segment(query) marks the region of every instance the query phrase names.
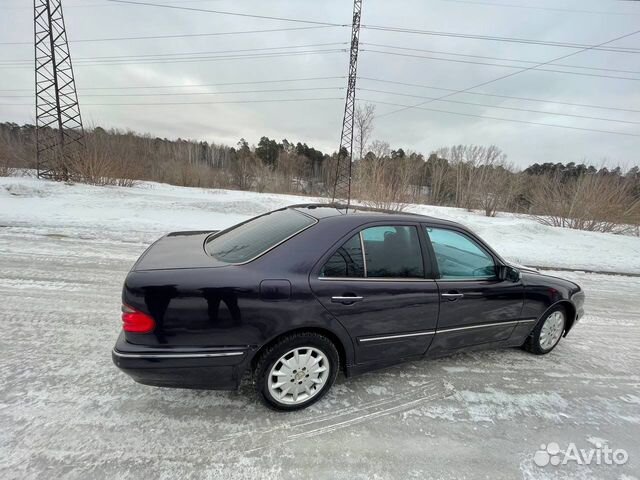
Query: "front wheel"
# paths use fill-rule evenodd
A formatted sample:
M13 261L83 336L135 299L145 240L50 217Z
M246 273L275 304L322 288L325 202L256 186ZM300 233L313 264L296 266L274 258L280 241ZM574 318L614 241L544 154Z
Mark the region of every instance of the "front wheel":
M316 402L328 391L335 380L339 367L339 356L335 346L331 341L322 335L310 332L305 332L286 336L264 352L260 359L256 368L256 390L261 401L274 410L291 411L305 408Z
M535 354L545 354L553 350L560 340L566 328L566 312L563 307L559 306L551 310L538 324L526 341L523 346L528 351Z

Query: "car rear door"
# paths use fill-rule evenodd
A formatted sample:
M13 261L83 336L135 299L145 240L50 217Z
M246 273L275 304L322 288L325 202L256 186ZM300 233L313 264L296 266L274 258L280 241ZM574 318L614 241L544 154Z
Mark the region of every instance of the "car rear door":
M524 288L522 282L498 278L497 271L498 260L480 240L464 230L452 227L422 225L436 264L432 267L437 270L436 280L440 293L440 310L437 329L429 354L435 355L460 348L503 341L507 340L520 320L524 299Z
M439 303L438 286L431 276L431 261L425 261L426 243L420 232L418 224L397 222L388 224L370 224L345 236L339 247L328 252L311 273L310 282L312 290L327 311L341 322L350 334L354 344L357 363L384 362L424 354L428 348L436 329Z

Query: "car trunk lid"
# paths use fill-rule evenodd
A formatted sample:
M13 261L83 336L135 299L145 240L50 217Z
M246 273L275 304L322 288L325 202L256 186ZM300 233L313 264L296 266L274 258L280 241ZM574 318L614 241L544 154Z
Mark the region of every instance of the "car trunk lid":
M215 259L206 253L204 246L205 239L215 231L194 231L172 232L161 238L154 243L147 249L133 266L132 271L142 271L172 269L216 267L228 265Z

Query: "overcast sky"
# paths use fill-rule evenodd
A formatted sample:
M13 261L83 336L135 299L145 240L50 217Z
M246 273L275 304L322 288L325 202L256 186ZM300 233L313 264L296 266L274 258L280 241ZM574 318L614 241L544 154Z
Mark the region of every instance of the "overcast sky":
M214 33L308 27L313 25L158 7L117 4L102 0L64 0L65 17L85 126L126 129L169 138L181 137L234 145L241 136L256 144L261 136L304 142L328 152L337 150L344 106L346 78L182 88L176 86L347 76L349 28L335 27L229 35L90 42L80 40L103 38ZM466 94L451 95L447 100L488 105L482 106L438 101L427 104L426 108L495 118L490 119L415 109L384 115L399 108L379 102L373 138L386 141L393 147L427 153L441 146L459 144L497 144L519 168L535 162L580 162L627 166L640 165L640 54L588 50L556 63L594 69L546 66L540 68L584 73L580 75L529 70L473 90L474 92L545 100L540 102ZM640 2L592 0L395 0L364 0L362 23L432 31L517 38L595 46L640 29ZM358 70L360 77L460 90L518 71L514 68L420 58L424 56L523 67L536 64L513 61L545 62L580 50L573 48L362 29ZM34 122L32 63L16 66L5 63L33 58L32 8L26 0L0 0L0 61L0 121ZM217 0L140 0L189 7L346 24L351 22L352 4L347 0L279 0L245 1ZM416 97L439 97L449 91L358 79L358 100L414 105L427 100ZM113 59L114 65L91 64L91 58L226 51L247 50L240 55L299 51L299 55L230 59L210 58L169 63L164 56L159 63L141 63L138 58ZM634 134L627 136L503 121L498 118ZM260 103L218 103L183 105L91 105L104 104L227 102L259 99ZM606 45L640 49L640 33ZM136 86L173 86L165 89L94 89ZM175 96L151 94L238 92L244 93ZM614 119L618 122L557 115L553 113ZM550 102L595 105L614 109L580 107ZM389 51L413 56L388 55L370 50ZM299 48L251 51L255 49L299 46ZM540 111L545 113L515 111L505 107ZM403 50L389 46L431 51ZM496 58L465 57L461 54Z

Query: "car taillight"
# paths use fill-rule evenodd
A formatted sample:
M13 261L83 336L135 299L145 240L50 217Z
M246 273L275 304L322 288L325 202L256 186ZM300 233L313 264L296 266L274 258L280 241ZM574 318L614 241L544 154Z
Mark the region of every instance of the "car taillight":
M155 327L155 322L152 317L127 305L122 305L122 314L123 330L126 332L142 334L152 332Z

